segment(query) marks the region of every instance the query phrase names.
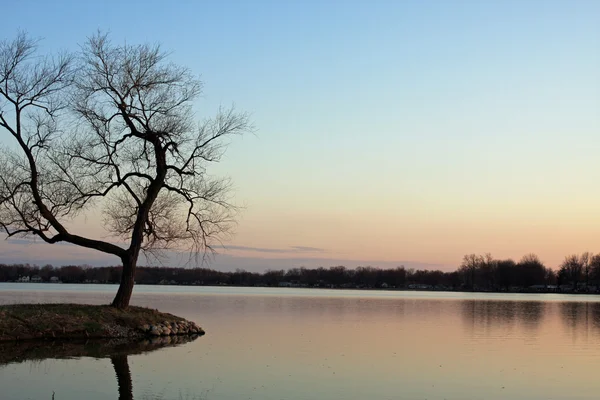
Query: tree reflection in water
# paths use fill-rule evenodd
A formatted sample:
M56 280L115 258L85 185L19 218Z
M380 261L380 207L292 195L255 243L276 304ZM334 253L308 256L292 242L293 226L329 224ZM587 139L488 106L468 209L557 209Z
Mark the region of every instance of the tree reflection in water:
M128 355L115 355L110 357L110 359L116 374L118 387L119 400L133 400L133 388L131 374L128 362Z
M600 338L600 302L586 302L574 301L572 302L565 302L560 304L560 313L563 324L573 339L576 340L581 339Z
M461 302L461 314L466 327L473 333L478 332L484 332L490 329L512 329L516 324L527 329L537 329L540 325L547 311L547 303L536 301L516 301L494 300L465 300Z
M132 341L125 339L91 340L87 341L59 341L55 342L41 341L11 342L0 342L0 365L19 363L30 361L40 361L46 359L65 359L85 357L100 358L109 358L116 374L119 395L118 400L133 400L133 389L132 378L128 360L129 355L144 354L161 348L178 346L192 341L198 338L198 334L190 336L173 336L161 337L140 341Z
M513 329L537 330L544 319L560 321L564 330L575 340L596 338L600 340L600 302L589 301L582 295L571 301L561 301L553 302L549 301L467 300L460 302L461 315L465 328L474 336L486 337L492 332L498 333L511 331Z

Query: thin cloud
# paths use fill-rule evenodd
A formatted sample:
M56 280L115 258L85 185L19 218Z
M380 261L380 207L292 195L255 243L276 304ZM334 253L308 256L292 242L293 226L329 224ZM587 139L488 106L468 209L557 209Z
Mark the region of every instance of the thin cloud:
M288 248L270 248L256 247L236 245L227 245L223 246L226 250L234 250L249 251L263 253L273 253L277 254L296 253L322 252L326 251L325 249L313 247L303 246L291 246Z
M28 246L30 245L45 244L49 244L40 238L22 238L6 237L4 240L9 243L15 245L24 245ZM57 242L53 244L51 245L72 245L71 243L65 242Z
M283 254L296 253L321 253L326 252L326 249L316 247L304 246L291 246L288 248L275 248L257 247L237 245L224 245L223 248L227 250L232 250L249 251L263 253ZM4 234L6 242L16 245L48 244L40 238L23 238L7 237ZM67 242L57 242L52 245L59 245L76 246ZM122 245L122 243L113 242L116 245Z
M165 251L165 260L160 264L176 267L204 267L224 271L234 271L238 268L253 272L263 272L269 269L276 270L304 267L313 268L343 265L349 268L354 268L358 266L372 266L382 268L391 268L403 265L407 268L452 270L456 267L452 265L433 264L406 260L387 261L375 260L356 260L325 257L325 254L332 254L326 251L322 256L315 256L311 251L316 252L319 248L304 246L294 246L289 249L265 248L256 248L248 246L227 246L243 250L263 249L269 251L261 253L255 250L255 254L242 256L224 252L216 255L207 265L193 263L188 266L189 256L188 252ZM0 263L27 263L40 265L49 264L57 266L64 265L85 264L95 266L119 265L119 260L114 256L68 244L61 248L38 241L38 245L32 246L33 242L26 239L15 239L0 242ZM147 258L142 253L138 265L156 265L156 260ZM278 253L279 255L266 258L268 253ZM19 243L10 243L14 240Z
M291 246L291 248L296 250L299 252L326 252L326 250L322 248L313 247L303 246Z

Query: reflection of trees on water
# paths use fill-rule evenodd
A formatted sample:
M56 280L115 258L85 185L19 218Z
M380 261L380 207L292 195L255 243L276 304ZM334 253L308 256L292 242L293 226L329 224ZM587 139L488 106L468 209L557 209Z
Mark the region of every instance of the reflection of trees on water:
M21 342L0 342L0 368L5 364L20 363L30 361L40 361L46 359L64 359L85 357L102 358L109 358L116 374L119 397L118 400L133 400L133 384L128 359L129 355L142 354L163 348L177 346L194 340L199 336L194 335L190 336L168 336L134 342L124 339L111 340L75 341L51 343L41 341Z
M472 333L494 329L506 330L511 329L515 326L520 326L530 329L537 329L539 326L545 314L547 305L543 302L523 301L503 301L481 300L466 300L461 302L461 314L465 325Z
M544 316L547 305L543 302L532 301L528 302L518 302L519 306L517 309L519 310L518 314L521 322L525 327L530 328L537 329L539 326Z
M593 326L600 329L600 303L592 302L564 302L560 304L560 313L562 317L562 320L565 325L573 327L582 326Z
M588 340L593 339L600 343L600 302L571 301L567 302L517 301L468 300L461 302L461 314L465 328L474 336L485 336L509 331L516 328L537 330L540 326L542 321L545 317L553 320L559 318L565 332L569 334L573 340Z
M562 319L563 323L568 326L575 326L584 321L587 314L587 309L588 303L570 302L560 303L560 312Z
M590 334L597 339L600 339L600 303L596 302L564 302L559 304L559 308L562 322L566 329L574 339L583 338L589 338Z

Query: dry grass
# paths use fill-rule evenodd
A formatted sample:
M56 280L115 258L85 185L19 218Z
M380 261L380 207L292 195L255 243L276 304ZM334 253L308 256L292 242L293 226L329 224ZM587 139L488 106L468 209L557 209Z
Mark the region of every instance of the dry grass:
M139 335L139 328L145 324L156 324L165 321L174 322L185 321L181 317L151 309L131 306L124 310L117 309L109 306L70 304L18 304L0 306L0 340L17 340L41 338L94 338L127 337Z

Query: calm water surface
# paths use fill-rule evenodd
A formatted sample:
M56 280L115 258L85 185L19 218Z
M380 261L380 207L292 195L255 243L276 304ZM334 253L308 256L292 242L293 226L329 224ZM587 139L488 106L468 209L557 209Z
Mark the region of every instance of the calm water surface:
M126 371L130 378L126 396L121 389L121 399L195 399L218 400L244 399L597 399L600 395L600 296L520 295L284 289L136 286L133 304L152 307L196 321L207 331L206 335L192 342L119 358L74 357L65 359L53 358L0 365L0 398L4 400L29 399L51 399L54 391L56 400L87 399L118 399L119 395L117 373ZM37 302L75 302L100 304L109 302L118 287L109 285L0 284L0 303Z

